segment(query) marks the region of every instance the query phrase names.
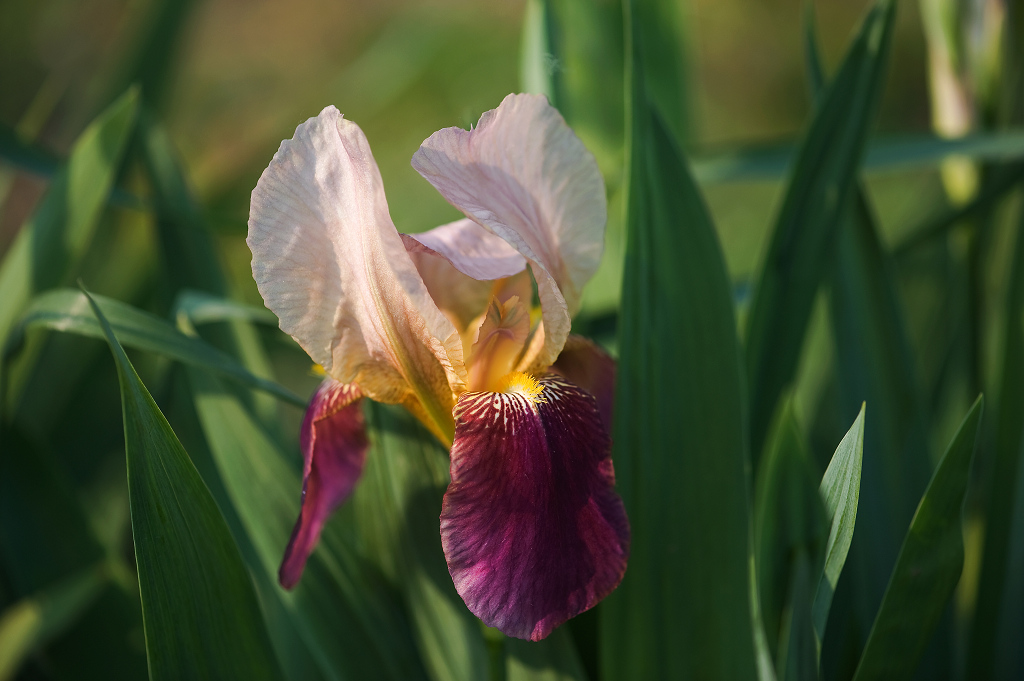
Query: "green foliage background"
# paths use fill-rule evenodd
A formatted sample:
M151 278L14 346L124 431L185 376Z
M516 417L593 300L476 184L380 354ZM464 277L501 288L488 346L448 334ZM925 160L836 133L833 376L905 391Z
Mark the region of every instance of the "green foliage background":
M1024 12L1017 5L937 0L807 4L794 0L529 0L523 3L196 2L51 0L0 5L0 679L605 679L1011 679L1024 677L1024 389L1024 213L1018 192L1024 180ZM471 124L510 91L545 92L597 157L610 193L606 255L573 328L607 347L619 361L613 459L634 535L629 569L618 591L538 644L510 639L478 623L455 592L440 547L436 518L448 476L446 452L401 409L368 404L372 451L358 492L328 525L298 589L286 593L275 584L278 563L298 510L301 470L297 439L305 398L318 383L303 352L279 331L252 283L245 237L249 193L277 146L302 121L332 102L366 131L382 173L399 230L421 232L457 215L407 164L421 140L440 127ZM945 74L961 85L970 114L951 132L948 105L928 89Z

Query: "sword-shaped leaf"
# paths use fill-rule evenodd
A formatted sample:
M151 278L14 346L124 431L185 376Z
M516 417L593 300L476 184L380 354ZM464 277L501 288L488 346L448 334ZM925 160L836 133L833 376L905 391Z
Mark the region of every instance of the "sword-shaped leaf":
M151 681L205 678L281 679L250 577L219 508L162 413L136 373L99 306L86 295L114 356L121 390L132 526Z
M963 533L963 508L984 402L980 395L963 421L939 463L911 523L854 677L854 681L911 678L927 643L939 621L961 573L964 556Z

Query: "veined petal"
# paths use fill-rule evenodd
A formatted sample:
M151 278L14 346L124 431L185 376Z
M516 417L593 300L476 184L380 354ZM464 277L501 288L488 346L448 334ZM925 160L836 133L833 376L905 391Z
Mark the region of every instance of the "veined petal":
M566 620L594 606L618 585L626 568L630 532L622 502L615 492L609 440L593 397L557 375L547 375L535 380L522 375L506 392L463 393L455 407L456 433L451 453L451 482L445 495L441 515L441 540L455 586L471 611L486 623L514 637L540 640Z
M570 335L561 353L552 367L553 371L563 376L595 397L606 429L610 434L612 425L616 374L616 362L611 356L595 343L581 336Z
M496 281L522 273L526 266L525 259L505 242L467 218L416 235L402 234L401 237L433 301L455 326L464 344L472 345L472 322L481 316L496 293Z
M602 254L607 211L604 183L594 159L558 113L542 95L508 95L497 109L485 113L473 131L453 127L439 131L425 141L411 161L415 169L436 187L445 198L472 219L509 243L531 263L543 311L543 324L526 355L532 367L546 367L555 360L569 332L571 314L578 309L581 290L597 268Z
M449 429L454 390L461 389L462 345L454 327L433 302L390 218L379 171L361 129L330 106L298 127L293 139L284 141L252 193L247 244L253 252L252 272L267 306L279 316L281 328L292 336L327 373L342 383L358 383L369 397L389 403L407 401L412 391L435 421Z
M409 240L447 260L459 271L476 280L493 280L513 276L526 268L526 259L504 240L467 218L443 225L422 233L402 235L410 252L416 249L416 245L409 244Z
M331 513L349 497L362 473L367 449L369 445L365 431L363 414L358 401L363 396L358 386L351 384L342 384L328 377L322 383L311 399L305 415L300 434L300 443L304 459L302 501L299 515L279 570L279 581L283 587L290 589L299 581L308 557L316 545L325 522Z

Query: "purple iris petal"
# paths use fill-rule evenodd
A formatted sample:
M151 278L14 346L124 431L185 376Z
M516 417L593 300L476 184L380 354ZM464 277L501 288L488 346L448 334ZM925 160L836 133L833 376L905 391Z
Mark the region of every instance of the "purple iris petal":
M537 381L543 389L536 401L523 391L463 393L454 411L456 430L451 455L451 482L445 495L441 516L441 541L455 586L471 611L489 625L517 638L541 640L566 620L594 606L618 585L626 569L630 530L622 502L614 490L614 474L610 454L610 440L593 397L558 375L545 375Z
M611 432L614 402L616 371L616 362L610 355L592 341L580 336L570 335L552 369L595 397L606 429Z
M358 401L363 395L355 384L342 384L328 377L322 383L312 398L305 414L300 436L300 443L304 458L304 471L301 508L279 571L279 581L284 588L289 589L295 586L300 579L308 557L316 545L325 522L331 513L348 498L362 473L368 442L365 431L363 414Z

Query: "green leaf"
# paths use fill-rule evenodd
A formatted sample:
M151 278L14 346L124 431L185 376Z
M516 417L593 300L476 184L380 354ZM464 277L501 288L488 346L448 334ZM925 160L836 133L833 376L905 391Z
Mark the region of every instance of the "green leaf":
M857 181L847 217L841 228L832 274L831 311L836 347L840 411L847 417L868 402L878 409L877 425L867 431L868 458L857 474L865 480L862 529L853 547L861 574L852 584L863 629L867 629L881 599L899 544L898 529L906 525L926 484L930 466L924 413L914 370L915 364L899 298L895 265L883 246L865 187ZM809 17L805 27L808 78L816 95L824 88L824 77L813 33L813 17ZM820 645L835 583L831 584L827 608L816 623Z
M157 354L194 366L215 371L248 386L264 391L298 406L305 406L305 400L278 384L252 374L231 357L199 339L186 336L163 320L119 301L96 295L92 297L101 308L125 346ZM14 352L26 331L35 328L44 328L96 338L103 338L103 328L89 311L87 299L81 292L68 289L62 289L39 295L32 303L9 338L3 354L5 358Z
M365 542L369 543L391 577L399 586L408 609L418 649L431 677L439 681L472 681L487 677L488 653L479 622L466 607L454 587L441 546L438 521L443 495L450 480L448 451L404 409L369 402L365 405L371 446L362 480L351 501Z
M504 645L506 660L506 681L583 681L587 678L571 637L565 627L555 631L542 641L536 642L512 638L506 638Z
M58 160L51 154L45 150L22 139L16 130L6 125L0 125L0 157L3 161L20 169L38 175L48 176L56 172L59 165Z
M824 635L833 596L850 548L856 523L861 480L864 435L865 405L862 406L857 418L838 446L821 481L819 491L825 505L826 517L830 527L825 549L825 559L813 600L812 608L813 624L817 636L819 651Z
M922 222L919 226L908 230L908 234L892 250L897 258L905 257L921 247L949 233L952 227L987 212L991 213L1002 200L1024 181L1024 163L1019 161L1006 166L994 168L985 178L976 195L966 203L944 210Z
M121 165L123 154L132 133L138 105L138 92L132 88L111 105L85 130L75 143L67 163L54 178L44 198L29 221L23 226L0 264L0 323L0 342L5 338L21 312L35 293L72 282L88 247Z
M856 672L853 681L867 681L871 679L903 679L911 677L959 579L964 559L963 532L963 507L983 409L984 400L980 395L965 418L941 460L919 504L908 531Z
M687 75L685 22L681 4L674 0L639 0L633 3L634 15L643 38L635 48L640 50L644 66L644 81L651 108L674 137L677 144L682 145L688 141L691 124L688 96L689 92Z
M991 479L986 500L984 542L977 597L969 643L968 667L971 678L983 680L991 678L1014 678L1024 672L1021 666L1024 662L1019 643L1024 635L1024 622L1020 616L1024 609L1024 574L1012 564L1024 553L1024 533L1021 529L1021 514L1024 508L1024 468L1021 464L1024 431L1024 308L1024 211L1017 218L1017 231L1005 303L1005 322L996 423Z
M105 547L96 533L95 517L91 517L72 481L50 451L35 446L20 431L5 424L0 429L0 543L5 586L12 597L32 599L61 583L87 573L105 560ZM69 630L46 644L45 653L48 668L56 679L82 679L101 678L105 681L133 681L146 675L146 658L141 646L143 623L133 569L124 565L119 553L106 556L112 576L131 576L126 579L104 580L105 586L90 607L69 624ZM82 428L64 419L60 426L79 434L66 448L97 455L81 438ZM121 477L125 500L115 500L112 505L127 504L126 481ZM110 658L119 660L113 668L108 665ZM94 428L89 436L102 438ZM110 504L113 494L108 494L103 500Z
M165 130L147 113L142 116L139 134L142 158L153 187L155 212L165 276L173 290L191 287L222 295L226 293L225 282L212 238L205 225L204 217L182 170L175 149Z
M602 668L605 679L666 678L750 679L755 673L750 584L750 509L742 379L730 285L717 237L705 204L672 137L653 112L648 99L637 41L642 40L634 15L630 14L631 104L626 268L623 288L613 452L618 481L632 529L631 557L623 583L601 606Z
M352 547L352 540L336 521L326 524L318 546L310 557L300 582L291 592L277 591L325 676L331 679L387 678L405 681L425 677L408 624L380 576ZM239 517L262 563L259 567L276 582L278 568L298 514L302 487L301 477L242 404L214 376L191 368L188 374L201 424L218 470Z
M278 319L274 313L264 307L258 307L241 303L200 291L183 290L178 296L173 307L175 316L184 315L190 323L197 326L211 323L229 321L246 321L274 326L278 326Z
M834 81L824 95L801 146L758 281L747 324L747 368L750 384L751 451L756 464L780 392L792 381L815 295L826 273L835 240L854 190L856 173L880 97L896 8L891 0L882 0L869 12Z
M219 509L151 395L138 377L98 304L86 295L114 355L121 389L132 525L151 679L218 678L281 679L250 578Z
M108 577L105 565L100 565L75 574L71 577L32 596L21 600L0 613L0 681L6 681L14 676L23 660L71 625L98 596Z
M523 92L545 95L552 106L559 107L559 84L560 78L558 57L553 43L551 6L548 0L527 0L526 4L520 53L520 81Z
M855 586L862 624L866 630L882 596L901 541L900 531L907 526L928 480L931 467L923 405L918 390L914 356L907 334L894 265L882 246L872 213L862 189L857 192L850 217L842 227L835 257L830 300L836 347L840 407L842 416L849 419L864 402L874 405L872 427L866 430L860 507L861 527L852 549L861 555L858 564L864 574Z
M811 593L817 585L816 577L822 564L827 533L826 513L818 490L817 478L790 403L787 399L776 416L769 439L769 448L757 474L754 502L755 542L760 607L769 648L778 660L800 665L786 650L790 640L807 639L811 640L811 667L816 668L814 632L809 615ZM806 583L795 583L796 572L801 572ZM779 667L779 677L784 679L786 664ZM796 611L805 606L807 613ZM797 603L797 596L807 604Z
M622 176L624 131L623 52L622 6L619 1L565 0L533 0L527 4L524 20L521 60L521 82L525 91L545 93L596 159L607 184L609 207L604 243L605 249L599 268L586 288L582 304L581 316L612 313L618 311L623 269L624 241Z
M132 84L137 84L148 106L155 108L162 104L173 80L173 70L180 60L176 58L191 13L198 3L194 0L161 0L144 6L145 17L142 30L137 31L133 53L121 61L121 69L114 83L115 93Z
M1024 157L1024 130L1012 129L995 132L980 132L953 139L942 138L928 134L896 136L879 139L868 144L863 161L863 169L868 173L905 171L933 167L950 157L966 157L982 161L1004 162L1018 160ZM747 182L761 180L781 180L791 174L800 150L794 144L765 145L701 154L693 162L695 176L702 183Z
M788 590L788 599L785 609L781 612L778 657L776 668L777 678L784 681L815 681L818 677L818 648L812 621L811 602L811 585L816 568L811 565L812 559L805 550L799 550L792 562L791 577Z

